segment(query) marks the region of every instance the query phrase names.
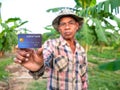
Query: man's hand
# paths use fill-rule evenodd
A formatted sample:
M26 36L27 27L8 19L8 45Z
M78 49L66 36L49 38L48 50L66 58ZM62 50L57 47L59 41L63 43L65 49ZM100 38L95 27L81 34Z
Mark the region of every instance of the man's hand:
M17 45L16 47L17 51L16 52L16 57L14 58L14 62L20 64L26 68L31 71L35 71L39 70L42 66L44 62L43 61L43 57L42 53L43 49L41 48L40 48L36 51L32 49L19 49Z

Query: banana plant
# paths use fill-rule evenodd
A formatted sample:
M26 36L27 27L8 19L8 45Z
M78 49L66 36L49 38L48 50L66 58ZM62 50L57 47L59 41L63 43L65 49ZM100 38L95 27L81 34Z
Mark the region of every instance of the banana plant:
M115 12L115 14L118 14L119 12L120 0L108 0L101 2L97 4L96 5L96 0L75 0L76 4L75 8L77 9L77 13L79 16L83 16L83 17L88 20L85 20L85 24L82 29L83 29L83 32L86 32L86 24L88 28L87 27L87 32L91 30L91 32L94 32L92 33L84 34L83 37L87 37L84 39L87 39L86 44L93 45L95 44L100 46L105 45L111 45L111 41L108 36L106 30L107 29L111 29L115 31L115 26L109 23L109 20L106 19L110 19L116 22L117 22L118 28L120 28L119 25L118 21L120 20L119 18L115 17L116 16L112 13ZM94 36L94 39L91 41L92 36L93 38ZM91 21L91 25L90 26L89 21ZM91 34L91 37L89 37L90 35L88 34ZM92 43L93 41L94 40L95 40L94 43ZM81 33L82 32L78 33L81 34ZM111 33L110 33L111 35L113 34ZM90 43L89 43L90 41L92 42ZM113 37L112 39L114 39ZM115 41L116 43L116 40Z
M44 44L44 40L45 41L49 38L50 39L51 38L55 38L59 37L59 32L55 30L50 26L52 25L49 25L44 28L49 31L43 34L43 40L42 40Z
M9 18L5 21L2 21L1 12L0 13L0 30L1 28L0 33L0 56L3 56L4 54L4 52L9 51L17 44L17 34L21 32L25 32L23 28L21 29L20 27L29 21L23 21L19 18L14 17L16 18ZM0 9L1 7L1 2L0 4Z
M26 21L23 22L23 20L22 22L20 18L10 18L4 22L3 23L1 19L0 25L1 29L2 29L0 33L0 48L1 56L5 53L3 52L10 51L12 48L13 47L17 44L17 33L21 32L22 30L19 28L26 23L28 22Z
M119 12L120 4L120 0L108 0L101 2L96 5L96 0L75 0L76 4L76 8L78 9L82 8L83 9L77 12L80 16L83 16L88 19L86 21L92 21L92 24L90 25L86 22L83 28L83 29L87 29L82 31L85 32L87 32L91 30L92 31L94 32L91 36L87 34L83 34L85 38L86 37L88 36L86 43L88 44L91 44L91 43L89 43L90 39L93 37L94 37L93 40L90 41L94 42L92 41L95 40L94 44L101 46L102 43L106 44L110 46L111 44L111 46L115 45L115 46L119 47L120 43L120 34L119 36L118 31L119 29L120 31L120 19L116 17L113 13L118 14ZM113 71L120 70L120 65L118 64L120 61L118 58L117 60L115 60L111 62L106 63L99 66L100 69ZM115 26L108 21L110 20L115 21L117 24L117 25L118 30L115 30L116 26ZM110 33L105 31L106 29L110 29L114 31L114 33ZM109 20L107 20L108 18ZM89 34L91 34L90 32ZM102 25L103 24L105 25ZM93 45L93 42L92 44Z

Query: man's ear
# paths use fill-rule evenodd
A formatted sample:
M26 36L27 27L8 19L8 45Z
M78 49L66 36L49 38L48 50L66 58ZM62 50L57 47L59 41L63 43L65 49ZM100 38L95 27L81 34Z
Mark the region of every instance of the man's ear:
M80 27L79 23L77 23L77 32L79 28Z
M60 34L60 30L58 26L57 30Z

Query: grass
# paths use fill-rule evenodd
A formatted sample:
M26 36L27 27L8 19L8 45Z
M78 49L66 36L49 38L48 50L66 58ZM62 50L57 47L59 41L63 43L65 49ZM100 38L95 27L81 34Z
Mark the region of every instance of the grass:
M95 49L91 50L88 52L88 55L92 55L96 57L108 59L111 59L116 58L116 53L112 50L105 50L102 52L100 52Z
M0 59L0 80L2 80L8 77L9 73L5 70L5 67L13 62L11 58L6 58L4 59Z
M93 68L89 68L88 72L89 76L88 74L89 78L89 90L119 90L120 88L120 76L119 78L120 71L119 73L115 72L108 71L100 70L96 67L91 67Z
M39 81L35 81L29 84L29 88L28 86L27 90L46 90L46 86L47 80L45 79Z
M98 67L99 65L103 63L108 62L112 60L116 60L114 59L116 58L120 58L120 56L118 56L116 57L116 53L114 53L114 50L106 50L101 53L99 52L96 53L96 50L92 50L88 52L88 59L89 63L93 64L92 66L88 66L88 70L89 82L89 90L119 90L120 88L120 79L119 74L120 76L120 71L116 71L112 72L114 71L100 70Z

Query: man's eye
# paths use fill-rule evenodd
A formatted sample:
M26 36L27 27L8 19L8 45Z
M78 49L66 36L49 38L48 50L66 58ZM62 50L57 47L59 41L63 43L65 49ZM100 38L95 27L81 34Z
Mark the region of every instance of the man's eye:
M63 23L58 24L61 26L65 26L67 24Z
M60 23L59 25L60 27L64 27L68 25L68 26L72 26L75 25L76 22L74 21L69 21L71 22L64 23Z
M69 24L73 25L74 24L76 23L74 22L69 22Z

